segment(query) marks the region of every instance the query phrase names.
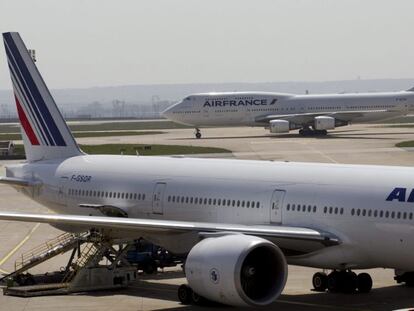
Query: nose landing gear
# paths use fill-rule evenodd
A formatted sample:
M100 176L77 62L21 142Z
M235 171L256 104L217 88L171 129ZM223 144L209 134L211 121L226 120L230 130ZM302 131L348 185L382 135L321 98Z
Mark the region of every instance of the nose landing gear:
M200 130L201 129L196 128L195 131L195 136L198 140L199 139L202 137Z

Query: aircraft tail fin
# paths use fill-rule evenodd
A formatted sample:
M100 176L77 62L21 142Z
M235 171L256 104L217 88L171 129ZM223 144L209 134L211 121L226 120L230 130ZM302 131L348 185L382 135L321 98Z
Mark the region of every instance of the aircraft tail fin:
M414 87L411 87L413 88L406 90L409 92L414 92Z
M51 94L32 59L23 41L17 32L2 33L12 82L17 110L20 121L22 134L27 160L30 162L53 159L66 158L82 154L54 100Z

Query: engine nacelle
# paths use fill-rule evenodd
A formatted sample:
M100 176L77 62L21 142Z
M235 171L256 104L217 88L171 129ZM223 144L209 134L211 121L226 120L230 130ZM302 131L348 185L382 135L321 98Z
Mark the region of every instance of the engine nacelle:
M188 255L185 265L185 274L190 287L198 294L210 300L234 306L263 306L269 304L278 298L284 288L287 277L287 265L285 257L280 249L274 244L261 238L239 234L231 234L223 236L207 238L195 245Z
M314 129L317 130L325 130L334 129L335 127L335 119L331 117L327 116L316 116L314 120Z
M289 132L290 128L289 123L289 121L283 120L271 120L269 123L270 132L273 133L284 133Z

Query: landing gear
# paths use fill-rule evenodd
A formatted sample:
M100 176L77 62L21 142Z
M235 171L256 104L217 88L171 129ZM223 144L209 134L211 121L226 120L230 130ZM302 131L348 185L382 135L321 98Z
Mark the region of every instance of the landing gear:
M319 272L317 273L315 273L312 279L312 283L315 291L321 292L325 292L328 287L328 276L325 274L327 273Z
M187 305L191 304L198 305L205 305L209 301L195 292L187 285L183 284L178 289L178 298L183 305Z
M362 273L358 275L357 279L357 283L358 291L362 293L368 293L372 288L373 283L372 280L371 276L367 273Z
M324 292L327 288L329 292L336 293L353 293L357 291L361 293L365 293L369 292L372 288L372 280L369 274L365 273L357 274L349 270L345 270L339 271L334 270L328 276L324 273L320 272L314 274L312 281L313 285L315 291Z
M304 128L299 130L299 134L302 136L326 136L327 134L327 130L314 130L310 128Z
M179 286L178 291L178 298L181 303L185 305L191 304L192 300L192 294L193 292L190 287L184 284L183 284Z
M414 272L407 272L399 273L399 271L396 271L396 276L395 274L394 281L395 279L397 283L405 283L406 286L410 287L414 287Z
M195 130L195 137L198 139L200 139L202 136L200 131L197 127Z

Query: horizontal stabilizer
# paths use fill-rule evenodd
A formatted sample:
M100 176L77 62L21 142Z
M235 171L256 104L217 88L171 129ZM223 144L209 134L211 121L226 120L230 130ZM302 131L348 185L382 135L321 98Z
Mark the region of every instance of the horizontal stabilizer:
M0 184L4 184L17 187L32 187L41 185L41 182L32 180L28 180L20 178L8 177L0 177Z

